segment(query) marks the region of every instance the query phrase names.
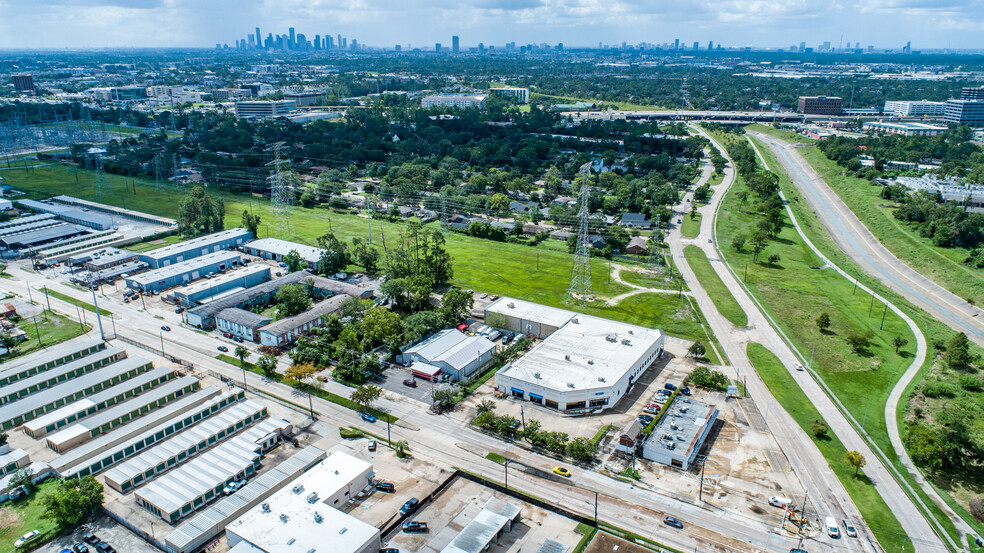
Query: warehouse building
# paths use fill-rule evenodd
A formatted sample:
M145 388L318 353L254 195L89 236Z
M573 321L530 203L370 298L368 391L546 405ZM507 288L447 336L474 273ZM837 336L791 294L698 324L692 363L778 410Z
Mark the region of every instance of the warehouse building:
M184 376L168 382L137 396L77 422L69 427L51 434L46 440L47 447L59 453L63 453L115 428L142 416L200 388L200 382L196 377Z
M659 422L643 446L643 458L687 471L699 452L718 415L718 411L715 406L689 398L678 396L671 404L668 411Z
M246 253L266 259L282 262L284 257L292 251L297 251L300 256L307 264L307 268L313 271L317 271L323 249L276 238L264 238L249 243L243 248Z
M570 414L599 411L613 407L626 395L633 385L654 362L662 356L665 338L662 331L571 312L570 320L533 347L527 354L504 367L495 376L496 389L516 399L522 399ZM544 311L544 318L537 320L537 314L528 302L509 299L514 307L508 309L526 324L539 323L538 329L550 328L559 320L556 313Z
M165 544L168 551L174 553L189 553L198 550L209 541L225 531L226 526L268 498L325 458L326 452L314 446L308 446L276 466L263 473L233 495L225 497L185 522L166 537Z
M400 355L399 360L403 365L411 365L412 369L421 364L426 365L415 371L431 381L439 375L430 367L436 368L454 382L466 379L490 364L495 350L495 344L484 336L469 336L455 329L446 329L436 333L407 349Z
M227 540L230 547L237 552L300 553L329 550L333 553L377 553L382 545L379 529L340 510L348 501L370 485L374 474L372 464L342 452L336 452L319 464L298 477L290 485L276 492L260 505L226 526Z
M236 436L149 483L135 492L136 504L171 524L204 506L213 499L221 496L223 488L229 483L249 478L259 469L261 454L258 447L251 439L241 436Z
M211 301L221 294L233 291L241 291L271 279L271 271L269 266L257 264L253 266L247 266L225 274L221 274L211 279L203 280L189 286L176 289L172 292L171 297L176 304L188 307Z
M9 234L0 238L0 247L5 250L18 252L18 256L30 252L25 250L39 249L43 246L69 238L88 235L89 231L85 227L64 223L56 225L17 233ZM4 254L8 257L12 254Z
M234 251L221 250L185 261L175 263L137 275L131 276L125 279L127 288L145 292L152 292L164 290L196 280L210 274L215 274L238 267L241 262L241 254Z
M16 201L20 206L41 213L51 213L60 220L73 224L97 230L109 230L115 228L115 224L111 218L87 211L83 211L69 207L45 202L25 199Z
M111 214L109 215L170 228L177 228L178 224L175 220L168 218L141 212L64 195L51 197L50 200L63 204L84 209L88 209Z
M152 269L156 269L223 250L234 249L252 239L253 235L248 230L239 228L225 230L138 254L140 259L148 264Z
M498 543L502 535L511 530L521 521L521 508L517 505L501 499L493 497L487 500L480 511L475 516L451 541L447 546L442 549L440 553L483 553L489 550Z
M40 373L69 362L105 349L109 344L99 339L95 340L87 339L75 339L31 353L4 364L0 371L0 386L4 386L21 379Z
M114 247L107 247L94 250L69 257L68 262L71 266L76 266L80 265L84 266L85 270L96 272L100 271L121 265L138 261L138 255L132 252Z
M484 314L485 323L492 327L531 336L540 339L547 337L569 322L577 314L570 311L507 297L502 297L486 307Z
M57 409L24 424L23 429L25 433L35 439L39 439L70 424L113 406L129 398L154 388L177 377L177 373L168 367L159 367L124 381L113 387L91 395Z
M62 223L56 219L53 214L39 214L37 215L25 216L8 221L4 223L0 223L0 237L57 225Z
M218 313L215 318L217 329L222 332L228 332L236 336L256 342L260 342L259 328L269 323L273 320L271 317L236 308L228 308Z
M275 446L283 435L289 433L292 426L284 420L263 420L267 415L266 406L247 399L181 432L107 471L104 476L107 484L118 491L123 493L191 458L256 424L249 435L264 452Z
M281 347L294 342L303 333L313 328L322 326L324 317L337 311L347 296L335 296L316 304L306 311L271 323L259 328L258 333L261 344L265 346Z
M55 459L50 464L61 477L93 475L131 456L179 431L215 414L244 399L246 393L242 389L221 390L217 387L211 386L187 395L162 408L148 414L132 424L118 428L85 444Z
M91 231L87 234L73 237L40 246L31 250L36 252L36 257L43 259L49 263L64 261L73 254L95 248L119 244L126 240L125 236L115 230Z

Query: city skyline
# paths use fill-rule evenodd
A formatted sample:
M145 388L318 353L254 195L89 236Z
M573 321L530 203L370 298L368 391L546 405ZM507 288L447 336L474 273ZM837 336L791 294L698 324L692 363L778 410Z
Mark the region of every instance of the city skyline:
M984 25L984 14L974 0L950 0L943 4L912 0L888 0L834 4L810 0L791 0L768 4L735 0L721 5L705 1L660 3L659 7L637 0L617 0L605 3L598 0L471 0L456 3L383 0L370 5L354 0L334 4L321 0L276 3L262 1L243 4L225 0L198 3L187 0L42 0L29 4L0 0L5 17L0 22L0 48L211 47L218 43L231 45L249 35L257 26L283 33L291 26L310 40L316 35L358 37L361 44L376 48L410 47L431 48L437 41L452 49L452 36L459 36L461 51L479 45L562 43L569 47L672 42L679 37L681 45L713 43L736 47L783 48L805 42L812 47L830 41L834 47L851 42L882 49L900 49L911 41L913 50L984 49L979 29Z

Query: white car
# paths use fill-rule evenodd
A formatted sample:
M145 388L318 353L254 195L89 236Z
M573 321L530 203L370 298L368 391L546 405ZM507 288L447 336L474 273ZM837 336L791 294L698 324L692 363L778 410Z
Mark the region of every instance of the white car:
M14 547L20 547L33 540L40 536L40 531L36 530L32 530L24 535L14 542Z
M798 362L796 362L795 361L794 366L797 371L804 371L804 369L803 365Z

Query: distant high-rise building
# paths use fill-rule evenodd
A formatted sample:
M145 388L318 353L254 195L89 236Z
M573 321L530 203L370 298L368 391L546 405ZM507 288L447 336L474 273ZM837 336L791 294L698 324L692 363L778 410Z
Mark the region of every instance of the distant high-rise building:
M984 99L980 100L966 99L951 99L946 102L944 117L944 121L948 123L952 123L975 126L980 126L984 125Z
M34 91L35 89L34 83L32 75L21 74L21 75L12 75L12 83L17 91Z
M315 50L319 50L323 47L322 46L321 38L319 34L316 34L314 38L313 44Z
M255 32L255 39L258 50L259 49L263 47L263 44L259 27L256 27Z
M806 42L804 41L800 43L799 48L799 52L804 52L806 48Z
M337 40L336 45L337 48L343 48L343 38L340 32L337 36Z
M911 54L912 52L911 45L911 41L909 41L903 49L903 53L907 54Z
M486 49L484 43L481 43L481 41L478 45L478 51L481 52L485 52Z
M460 45L459 40L459 36L455 35L453 36L452 37L452 52L454 53L458 53L459 51Z
M695 41L693 43L693 49L695 52L699 50L699 42Z
M357 50L358 48L358 44L357 39L355 39L353 38L350 46L352 50Z
M296 41L294 45L296 50L305 50L307 45L306 38L304 34L296 34Z
M442 47L441 43L435 43L435 52L441 53Z
M252 50L253 49L255 49L255 36L251 34L247 36L248 42L248 48Z
M396 44L394 50L397 52L401 52L402 50L402 48L400 44Z
M798 106L797 111L802 114L825 115L840 115L842 108L842 98L838 97L814 96L800 96L798 99Z
M713 50L713 45L714 45L713 41L709 41L708 44L708 51L711 52L709 51Z
M984 100L984 87L963 87L960 99L965 100L971 100L980 101Z
M563 50L564 48L564 44L559 42L556 48L558 50Z
M334 41L334 37L330 36L331 35L326 35L325 40L325 48L328 49L333 49L335 46Z
M679 39L675 39L674 46L674 50L679 50Z
M288 47L289 49L293 49L296 47L296 43L295 28L291 27L289 29L289 40Z

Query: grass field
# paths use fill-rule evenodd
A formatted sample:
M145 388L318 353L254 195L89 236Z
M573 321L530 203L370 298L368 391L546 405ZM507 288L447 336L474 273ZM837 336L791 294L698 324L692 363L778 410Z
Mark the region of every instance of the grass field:
M49 480L40 484L37 489L28 496L12 502L6 502L0 509L0 550L5 552L14 551L14 542L20 537L32 530L40 530L42 535L31 543L38 544L54 538L58 535L58 527L53 521L41 518L43 512L38 498L43 490L52 484L54 480Z
M969 252L963 248L942 248L934 246L930 240L919 235L917 231L893 216L894 205L880 197L881 187L866 180L842 174L843 168L827 158L818 148L803 148L798 151L883 245L901 260L935 282L962 298L971 299L977 304L984 302L984 271L972 268L963 263ZM788 131L777 130L761 125L754 125L749 128L787 140L800 136Z
M887 551L900 551L905 541L905 551L915 551L895 516L866 476L855 477L853 468L844 461L846 449L832 432L824 439L818 438L810 431L814 421L823 421L822 417L777 357L764 346L756 343L749 343L746 350L750 360L772 394L812 439L859 509L867 525L881 545Z
M684 237L691 238L695 238L699 235L702 216L699 211L693 219L689 213L682 216L681 232Z
M558 103L570 104L578 102L584 102L596 104L604 103L605 105L614 106L619 110L634 111L650 111L667 109L657 105L645 105L626 102L608 101L595 99L564 96L549 95L537 93L531 93L531 101L537 98L548 98Z
M47 294L53 297L79 307L93 313L96 313L96 307L92 304L88 303L54 290L48 289ZM100 315L107 316L112 316L111 312L103 308L98 309Z
M14 355L0 356L0 363L4 362L40 349L46 348L81 335L89 331L91 326L87 324L81 324L77 321L54 313L46 312L37 318L37 326L33 319L25 318L19 326L27 335L27 339L18 346ZM40 343L37 337L40 330Z
M781 129L777 129L771 126L762 124L753 124L746 127L750 130L758 131L792 143L807 144L815 144L816 140L810 138L789 130Z
M695 245L687 245L684 250L685 256L690 266L722 316L736 326L743 327L748 325L747 315L735 299L721 279L714 270L703 251Z

